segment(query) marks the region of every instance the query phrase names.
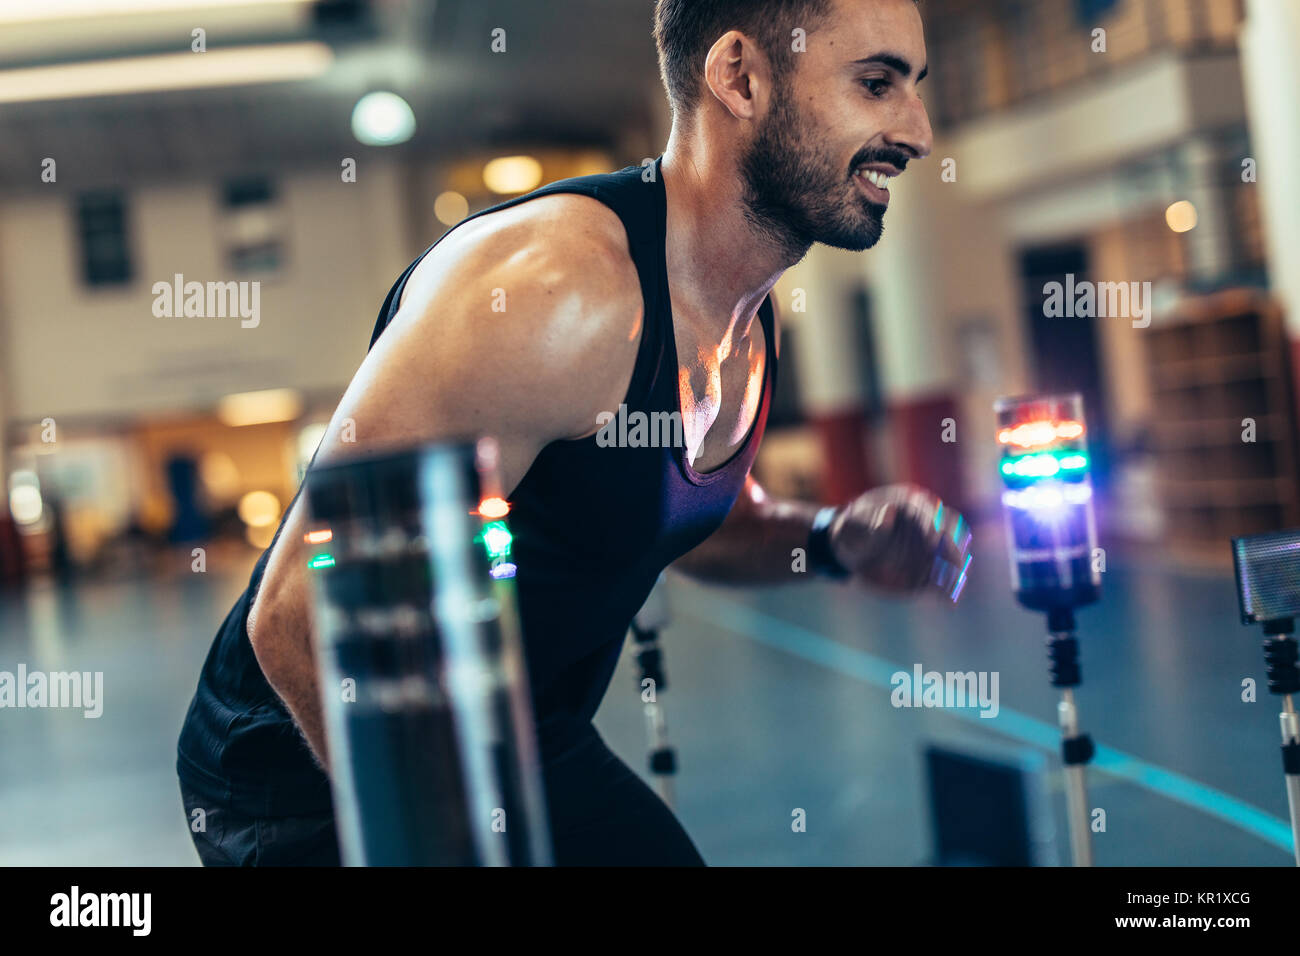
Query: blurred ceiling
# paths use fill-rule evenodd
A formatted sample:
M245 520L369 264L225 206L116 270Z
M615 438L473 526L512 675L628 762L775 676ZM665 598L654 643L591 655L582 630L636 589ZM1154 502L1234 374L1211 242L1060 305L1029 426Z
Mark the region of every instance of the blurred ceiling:
M42 159L56 158L60 180L88 187L329 162L371 152L352 138L349 115L358 97L373 89L392 89L410 101L419 122L415 138L395 150L436 159L473 149L565 144L611 146L628 130L652 125L652 91L658 76L651 27L651 0L0 0L0 70L190 51L192 29L203 27L208 51L272 43L322 41L336 56L328 71L316 79L283 83L0 104L0 192L39 190ZM492 32L505 29L506 53L492 52Z

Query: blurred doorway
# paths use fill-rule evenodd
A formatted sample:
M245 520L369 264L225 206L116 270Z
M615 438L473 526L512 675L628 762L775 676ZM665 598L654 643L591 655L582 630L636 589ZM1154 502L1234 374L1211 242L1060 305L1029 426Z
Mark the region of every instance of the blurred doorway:
M1089 429L1089 444L1094 482L1098 488L1108 488L1110 459L1096 316L1049 317L1044 307L1046 283L1059 282L1066 287L1090 279L1087 251L1082 241L1024 248L1020 255L1020 271L1023 287L1031 379L1035 391L1041 393L1081 392L1083 396Z

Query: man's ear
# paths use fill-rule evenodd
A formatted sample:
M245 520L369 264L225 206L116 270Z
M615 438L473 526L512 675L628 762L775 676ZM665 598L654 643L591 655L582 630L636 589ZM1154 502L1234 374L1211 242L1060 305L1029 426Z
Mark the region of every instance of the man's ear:
M712 95L737 119L750 120L755 118L764 106L771 88L769 64L756 43L741 32L733 30L720 37L707 54L704 75L705 82Z

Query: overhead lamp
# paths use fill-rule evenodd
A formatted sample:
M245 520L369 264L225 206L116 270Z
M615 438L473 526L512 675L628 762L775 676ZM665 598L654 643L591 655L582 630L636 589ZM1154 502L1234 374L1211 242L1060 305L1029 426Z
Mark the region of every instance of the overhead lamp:
M314 78L324 74L334 59L329 46L315 41L232 48L202 52L182 52L109 59L45 66L0 70L0 103L36 102L116 95L125 95L296 81Z

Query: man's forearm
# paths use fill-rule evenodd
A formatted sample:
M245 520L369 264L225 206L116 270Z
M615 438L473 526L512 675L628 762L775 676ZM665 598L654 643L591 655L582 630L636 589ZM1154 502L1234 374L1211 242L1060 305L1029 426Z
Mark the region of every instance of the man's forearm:
M818 505L769 497L751 478L723 525L701 545L676 562L674 568L696 579L719 584L766 584L799 582L806 579L807 561L806 549L814 518L819 510Z

